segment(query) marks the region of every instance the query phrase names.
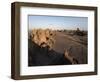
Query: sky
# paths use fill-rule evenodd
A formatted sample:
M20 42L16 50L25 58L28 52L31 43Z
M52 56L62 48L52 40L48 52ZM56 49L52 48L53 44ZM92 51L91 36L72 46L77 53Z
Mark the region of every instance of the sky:
M41 28L46 29L46 28L58 30L57 29L61 30L60 29L76 30L78 28L81 30L87 30L88 28L88 18L86 17L77 17L63 16L49 16L35 15L29 15L28 17L28 21L29 29L33 29L36 28L34 29Z

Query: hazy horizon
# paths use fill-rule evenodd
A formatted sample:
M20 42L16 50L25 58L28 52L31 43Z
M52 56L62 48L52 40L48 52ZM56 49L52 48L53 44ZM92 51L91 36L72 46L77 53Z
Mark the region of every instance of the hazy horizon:
M87 32L88 26L88 18L86 17L77 17L63 16L49 16L35 15L29 15L28 18L29 27L28 25L29 30L32 29L39 29L39 28L43 29L47 29L50 28L48 29L61 30L65 30L63 29L72 30L76 30L78 28L81 30L86 30Z

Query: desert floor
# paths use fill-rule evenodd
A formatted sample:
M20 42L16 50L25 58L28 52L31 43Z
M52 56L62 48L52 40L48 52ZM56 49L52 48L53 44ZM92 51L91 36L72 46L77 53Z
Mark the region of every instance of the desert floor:
M62 32L58 32L57 30L55 37L55 43L53 47L54 50L61 53L65 53L64 52L65 49L69 49L71 47L70 51L70 55L77 59L80 65L81 64L87 64L87 58L88 60L87 56L88 58L87 48L88 50L87 45L87 36L88 35L84 36L70 35L66 33Z

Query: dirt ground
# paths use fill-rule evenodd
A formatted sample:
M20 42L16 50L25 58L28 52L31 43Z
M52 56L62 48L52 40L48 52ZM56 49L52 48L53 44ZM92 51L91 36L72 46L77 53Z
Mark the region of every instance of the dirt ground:
M65 33L63 32L58 32L57 30L55 37L55 43L53 47L54 50L61 53L65 53L64 52L65 49L69 49L71 46L70 52L71 56L72 56L78 60L79 64L87 64L88 63L87 61L88 57L87 59L88 55L87 57L88 53L87 55L87 48L88 50L87 45L87 34L86 36L82 36L74 35L73 36Z

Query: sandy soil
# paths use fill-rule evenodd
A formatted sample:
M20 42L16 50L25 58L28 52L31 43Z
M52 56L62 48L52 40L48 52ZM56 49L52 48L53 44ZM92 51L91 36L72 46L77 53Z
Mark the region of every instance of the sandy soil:
M87 62L87 36L78 36L76 35L72 36L62 32L56 32L55 39L56 41L53 47L54 50L61 53L65 53L64 52L65 49L69 49L71 46L70 55L72 56L78 60L79 64L86 64Z

